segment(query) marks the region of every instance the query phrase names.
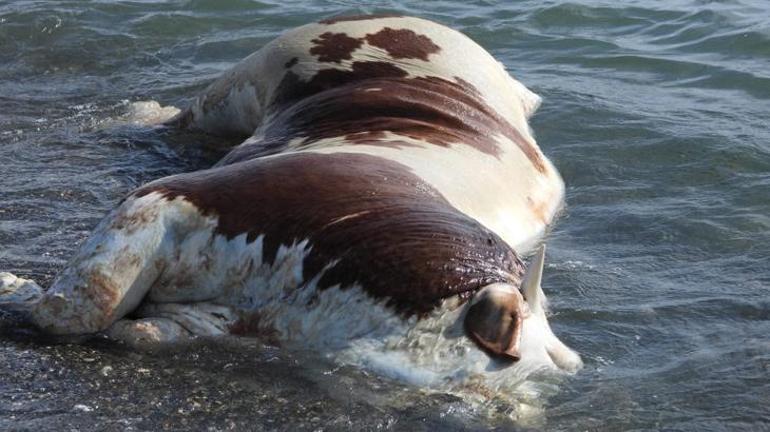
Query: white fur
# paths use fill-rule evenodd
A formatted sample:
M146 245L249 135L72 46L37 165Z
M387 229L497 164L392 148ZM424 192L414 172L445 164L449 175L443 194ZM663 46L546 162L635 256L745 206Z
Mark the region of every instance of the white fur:
M281 246L273 263L262 262L262 236L247 245L244 234L227 242L222 235L214 235L214 242L200 241L201 248L187 243L188 251L207 253L214 262L233 262L232 266L216 267L218 275L231 274L238 268L250 268L243 280L221 285L226 279L212 280L213 275L203 275L192 284L221 286L221 290L195 308L221 306L230 308L215 317L208 311L193 311L195 323L190 325L191 306L154 302L138 311L141 317L159 317L185 323L183 327L192 334L215 335L225 333L221 316L234 321L234 316L257 312L259 317L259 330L276 338L285 346L322 352L337 362L363 367L394 378L447 391L466 392L470 390L510 395L529 375L542 370L558 370L542 342L554 338L542 309L526 319L522 336L522 361L503 367L478 349L464 333L462 324L466 308L455 299L448 299L429 318L404 320L387 307L384 300L374 300L358 286L341 288L337 286L320 291L316 288L319 277L306 281L302 279L303 261L309 252L307 240L290 246ZM198 239L212 235L208 233L189 236ZM165 283L155 287L164 290Z

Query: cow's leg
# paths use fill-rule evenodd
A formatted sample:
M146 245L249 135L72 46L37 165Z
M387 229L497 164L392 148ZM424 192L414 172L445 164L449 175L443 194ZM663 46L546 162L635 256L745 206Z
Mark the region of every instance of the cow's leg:
M9 309L22 312L26 311L39 300L43 293L42 288L34 281L18 277L10 273L4 272L0 272L0 305L3 305L5 309Z
M110 339L121 341L133 348L146 348L156 346L168 342L177 342L187 340L193 335L177 322L172 319L157 317L152 318L130 319L121 319L115 322L106 332Z
M17 278L5 272L0 278L0 308L14 309L28 314L33 322L44 331L54 334L82 334L102 331L137 307L165 267L168 257L180 229L178 221L184 219L183 211L193 211L178 202L166 200L161 194L152 193L142 196L131 196L105 218L67 266L57 277L50 289L44 291L33 282Z
M214 336L229 333L231 325L237 320L236 313L228 307L205 302L188 304L172 303L147 303L143 305L133 314L137 319L121 319L116 322L107 330L107 334L110 338L122 341L133 347L144 348L168 342L176 342L188 340L196 336Z
M196 98L191 105L168 120L164 124L171 127L199 130L219 136L244 139L252 135L262 123L265 113L264 100L266 90L264 86L265 53L261 50L248 57L232 68L224 73Z

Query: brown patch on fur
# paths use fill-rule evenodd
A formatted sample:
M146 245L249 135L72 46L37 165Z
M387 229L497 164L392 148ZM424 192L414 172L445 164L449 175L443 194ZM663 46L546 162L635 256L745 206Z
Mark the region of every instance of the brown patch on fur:
M395 18L402 17L402 15L396 14L390 14L385 13L381 14L364 15L342 16L338 16L329 18L319 21L319 23L328 25L335 24L340 22L357 21L372 20L384 18Z
M87 282L87 286L83 287L84 293L92 302L99 314L96 318L97 325L101 330L112 322L115 309L122 297L119 292L119 290L112 279L98 271L93 271L88 275Z
M116 230L124 230L126 234L132 234L138 229L147 226L155 221L158 215L158 210L156 206L148 205L130 212L119 212L113 220L111 224L110 228Z
M548 204L546 200L541 200L536 203L531 197L527 197L526 201L528 206L537 219L546 225L548 222Z
M274 104L285 108L265 127L263 140L254 144L237 147L219 163L228 164L282 151L292 138L305 138L299 149L320 140L342 136L349 137L351 143L403 148L419 145L402 140L383 140L386 131L427 143L444 147L455 145L466 145L497 158L501 152L500 136L507 138L518 146L540 172L545 172L545 163L534 143L530 141L486 102L474 86L463 80L452 81L437 77L406 78L406 72L392 64L379 62L354 62L352 71L329 69L319 71L309 82L303 82L290 71L279 86Z
M344 33L338 33L326 32L311 41L314 45L309 51L310 54L318 57L318 62L330 62L339 63L343 60L351 60L352 54L356 49L360 48L363 43L360 39L353 38Z
M123 247L118 258L114 261L113 265L115 269L120 270L131 267L138 267L141 262L141 258L137 255L133 253L129 252L129 245Z
M230 238L246 233L249 242L264 234L263 259L267 262L274 262L279 247L309 240L310 251L304 262L303 281L320 275L319 290L336 286L345 289L357 283L374 298L389 298L388 304L407 315L424 315L440 305L442 299L456 295L466 299L480 288L494 282L509 282L517 280L523 271L523 266L513 250L496 235L471 218L458 211L433 188L400 164L375 156L340 153L331 154L293 153L266 159L257 159L204 171L179 175L154 182L138 190L137 197L156 191L170 199L182 196L206 214L219 217L216 232Z
M366 35L365 40L371 45L383 49L394 59L419 59L424 61L428 61L428 56L439 52L441 48L433 43L431 39L424 35L420 35L409 29L400 29L396 30L390 27L386 27L376 33Z
M279 110L300 100L324 91L329 90L349 84L375 78L396 77L406 77L408 73L397 66L387 62L353 62L351 66L352 70L326 69L320 70L308 81L304 81L296 74L290 71L286 73L276 89L274 99L270 105L272 109Z

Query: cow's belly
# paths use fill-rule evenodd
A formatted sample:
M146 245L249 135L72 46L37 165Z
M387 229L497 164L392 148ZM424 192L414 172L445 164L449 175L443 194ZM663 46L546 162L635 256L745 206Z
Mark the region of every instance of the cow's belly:
M387 299L376 299L369 295L358 285L318 289L318 276L308 279L303 278L303 264L310 250L309 242L304 241L280 247L275 258L269 261L263 259L263 236L247 243L245 234L228 240L225 236L217 234L205 225L198 231L192 233L163 259L165 270L150 290L147 301L138 315L150 316L185 312L177 310L174 303L224 307L228 309L229 331L236 334L257 336L305 349L338 350L361 338L383 341L389 338L402 339L417 318L405 318L386 305ZM200 314L195 319L206 320L205 315Z

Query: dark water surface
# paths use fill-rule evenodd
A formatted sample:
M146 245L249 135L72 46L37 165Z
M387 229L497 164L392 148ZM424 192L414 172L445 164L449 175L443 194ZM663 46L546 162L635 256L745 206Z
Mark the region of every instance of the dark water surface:
M0 430L245 430L434 430L532 428L554 430L770 430L770 78L770 3L763 0L642 2L580 1L295 2L231 0L171 1L0 1L0 269L33 278L45 286L104 214L129 190L152 179L209 165L218 155L197 149L205 137L164 134L132 126L110 126L111 120L125 114L129 101L151 99L180 107L225 69L288 28L341 13L398 12L434 19L465 32L499 58L516 77L545 98L532 123L539 141L567 182L567 210L550 235L545 291L550 294L553 327L565 342L582 353L587 367L559 385L533 423L512 422L504 406L483 412L451 395L429 394L348 368L338 368L301 353L286 353L254 341L209 343L176 351L136 353L102 340L70 345L35 338L7 317L0 320Z

